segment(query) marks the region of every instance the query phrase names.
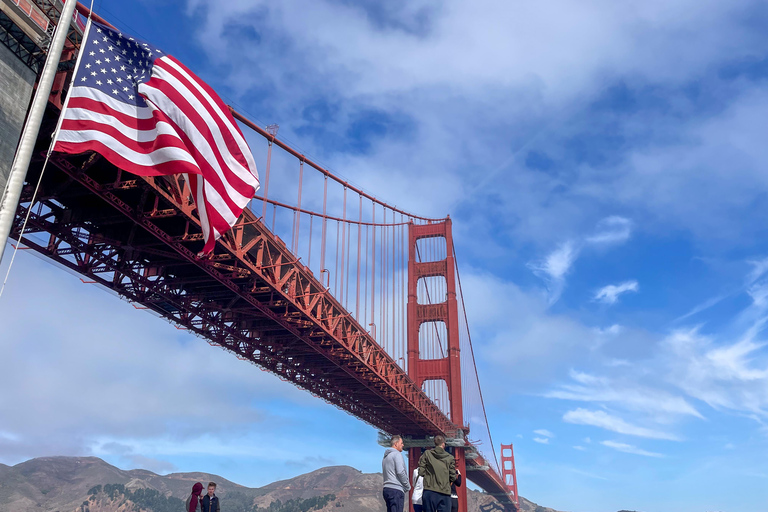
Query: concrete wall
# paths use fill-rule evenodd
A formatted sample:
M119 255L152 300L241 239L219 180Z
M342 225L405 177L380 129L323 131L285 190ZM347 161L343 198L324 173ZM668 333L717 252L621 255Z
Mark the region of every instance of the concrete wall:
M0 43L0 197L3 194L31 97L35 80L35 73L30 69L4 45Z

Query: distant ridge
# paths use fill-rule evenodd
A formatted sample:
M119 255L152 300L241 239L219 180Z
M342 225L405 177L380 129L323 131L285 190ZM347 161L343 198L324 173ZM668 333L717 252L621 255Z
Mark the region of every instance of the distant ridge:
M197 472L159 475L144 469L121 470L96 457L69 457L57 456L36 458L13 466L0 464L0 512L149 512L182 511L181 500L186 499L194 482L216 481L218 485L217 493L222 499L222 510L229 512L246 512L265 511L274 503L271 509L280 512L290 510L301 505L320 512L385 512L381 494L382 477L379 473L367 474L348 466L325 467L293 478L274 482L259 488L249 488L230 481L219 475ZM491 512L500 510L493 498L480 492L469 491L469 512ZM521 497L521 511L526 512L558 512L553 509L542 507Z

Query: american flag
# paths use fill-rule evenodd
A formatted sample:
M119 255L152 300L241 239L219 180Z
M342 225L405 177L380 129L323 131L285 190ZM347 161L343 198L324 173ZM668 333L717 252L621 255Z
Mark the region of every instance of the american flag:
M74 154L95 151L120 168L138 175L150 176L184 173L189 184L202 226L205 243L202 253L212 252L216 240L233 225L260 186L253 157L241 132L227 107L211 88L178 61L150 44L136 39L107 26L91 21L86 29L74 79L59 122L54 150Z

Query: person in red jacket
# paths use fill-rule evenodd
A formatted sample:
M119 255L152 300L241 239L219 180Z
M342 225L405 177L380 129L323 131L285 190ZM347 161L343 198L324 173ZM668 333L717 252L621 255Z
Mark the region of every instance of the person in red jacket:
M202 491L203 487L202 483L198 482L193 485L192 493L187 499L185 503L185 508L186 512L196 512L200 510L200 495Z
M215 495L216 483L212 482L209 482L208 487L208 491L206 495L200 500L201 506L201 512L220 512L220 507L219 498Z

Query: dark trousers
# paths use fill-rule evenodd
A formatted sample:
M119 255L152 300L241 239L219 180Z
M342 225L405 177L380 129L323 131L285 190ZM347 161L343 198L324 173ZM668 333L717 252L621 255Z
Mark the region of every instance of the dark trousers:
M423 512L423 508L422 504L414 504L413 506L414 512Z
M458 498L453 498L452 496L451 501L451 512L458 512L459 508L459 502Z
M386 504L386 508L387 512L404 512L404 492L399 490L388 488L383 488L383 497Z
M424 489L422 498L423 512L450 512L451 508L451 496Z

